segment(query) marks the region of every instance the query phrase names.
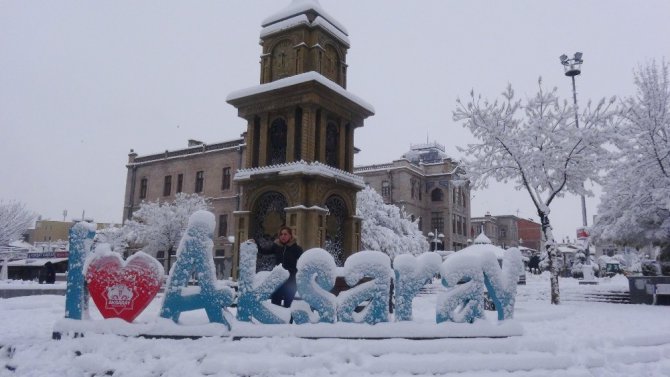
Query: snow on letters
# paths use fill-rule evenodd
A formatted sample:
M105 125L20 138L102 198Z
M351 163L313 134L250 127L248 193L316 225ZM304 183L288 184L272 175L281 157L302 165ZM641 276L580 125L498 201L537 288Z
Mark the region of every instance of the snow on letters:
M333 324L337 322L363 323L373 325L391 321L412 321L412 301L423 286L439 272L446 291L438 296L436 306L436 323L448 322L471 323L484 316L485 291L496 308L498 322L513 318L517 279L523 267L519 250L514 248L503 252L501 267L492 245L474 245L453 254L443 262L440 254L429 252L420 255L400 254L392 262L388 255L378 251L362 251L352 254L340 269L336 265L333 256L323 249L315 248L305 251L298 261L297 284L298 296L289 309L270 303L271 294L288 279L289 273L280 265L269 271L256 272L257 245L251 240L240 243L238 292L215 277L212 234L215 226L214 214L206 211L199 211L192 215L177 252L177 259L167 280L160 316L180 325L181 312L204 309L210 323L223 324L229 333L234 325L246 329L257 324ZM162 266L154 259L141 252L125 261L102 245L87 259L94 231L82 224L72 228L70 239L70 269L66 301L66 318L81 320L85 312L88 294L84 280L85 275L90 287L98 287L95 302L99 309L131 322L146 305L125 316L126 305L134 300L136 288L131 284L141 284L140 277L131 273L135 266L148 273L146 285L154 290L163 278ZM348 286L336 296L333 292L337 277L342 277ZM236 302L236 316L231 315L228 308ZM196 286L189 286L190 279L198 281ZM396 309L391 316L391 306Z
M216 280L215 269L212 252L213 245L212 236L215 225L215 219L212 213L200 210L190 217L186 233L180 242L177 254L177 259L173 267L166 286L165 295L160 314L164 318L169 318L177 323L181 312L199 309L205 309L210 322L222 323L230 329L230 325L223 315L224 309L233 303L234 293L230 287L219 287ZM194 290L187 286L192 275L196 275L199 285Z

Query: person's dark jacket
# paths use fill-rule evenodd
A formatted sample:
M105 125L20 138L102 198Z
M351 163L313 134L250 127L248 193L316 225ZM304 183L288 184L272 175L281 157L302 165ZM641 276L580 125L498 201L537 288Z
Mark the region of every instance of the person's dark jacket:
M273 243L269 251L265 250L261 250L261 253L266 254L273 254L275 257L275 265L283 265L281 266L290 272L289 281L295 281L295 277L297 272L297 262L303 251L303 249L293 239L285 245L283 244L277 239Z

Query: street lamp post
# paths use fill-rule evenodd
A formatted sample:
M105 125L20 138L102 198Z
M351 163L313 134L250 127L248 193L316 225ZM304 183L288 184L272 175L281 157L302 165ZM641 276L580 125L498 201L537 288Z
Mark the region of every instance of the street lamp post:
M435 232L430 232L426 235L429 237L431 245L431 251L437 251L438 249L438 244L439 244L443 243L444 235L445 234L439 233L436 237L437 231L435 228Z
M571 78L573 94L575 123L576 127L579 128L578 108L575 76L581 75L581 66L583 62L582 58L583 54L580 52L576 52L572 58L570 58L564 54L560 56L561 63L564 67L565 75ZM585 197L582 193L581 198L582 218L583 226L587 227L587 217L585 199Z

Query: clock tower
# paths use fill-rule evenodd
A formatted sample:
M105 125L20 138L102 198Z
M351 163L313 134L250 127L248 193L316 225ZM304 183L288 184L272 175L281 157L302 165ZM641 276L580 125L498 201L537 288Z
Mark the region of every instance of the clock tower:
M226 101L238 109L238 115L247 121L245 136L247 166L236 173L234 179L242 189L241 211L235 212L236 243L251 238L261 241L273 238L282 224L291 227L300 245L305 249L320 247L329 251L340 266L350 254L360 249L361 221L356 216L356 193L364 187L363 179L353 174L354 132L375 111L372 106L346 90L347 76L346 54L350 45L346 29L323 9L317 0L294 0L289 6L264 20L260 36L262 51L260 65L260 85L233 92Z

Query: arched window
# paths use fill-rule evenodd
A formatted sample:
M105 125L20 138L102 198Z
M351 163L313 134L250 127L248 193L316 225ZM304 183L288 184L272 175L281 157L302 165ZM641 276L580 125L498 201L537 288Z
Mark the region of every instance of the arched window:
M282 118L278 118L273 121L269 130L268 151L268 165L272 165L284 163L286 162L287 134L287 126L285 120Z
M443 201L443 193L441 189L437 188L431 192L431 201Z
M333 195L327 199L325 203L326 207L329 211L329 215L326 222L326 238L324 247L334 258L337 266L343 266L346 257L344 249L344 244L346 233L345 223L348 216L348 212L347 207L343 199L337 195Z
M251 221L250 235L259 244L271 245L273 238L279 230L279 227L286 224L286 217L285 208L289 205L286 199L281 193L273 191L268 191L261 196L252 204L253 212L253 217ZM259 254L257 260L257 270L271 270L274 266L275 259L274 255L267 255Z

